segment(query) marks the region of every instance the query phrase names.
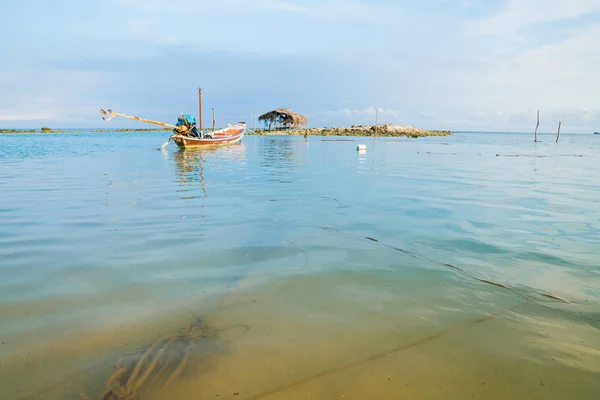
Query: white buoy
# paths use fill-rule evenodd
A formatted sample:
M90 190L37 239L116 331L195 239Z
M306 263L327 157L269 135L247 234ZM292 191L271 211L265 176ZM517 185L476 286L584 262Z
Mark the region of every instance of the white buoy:
M358 145L356 150L359 151L366 151L366 145L362 144L360 144Z

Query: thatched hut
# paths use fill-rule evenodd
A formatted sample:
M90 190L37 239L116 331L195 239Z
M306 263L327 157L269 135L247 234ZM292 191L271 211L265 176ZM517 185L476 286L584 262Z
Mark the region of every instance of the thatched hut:
M299 128L303 126L307 125L308 121L306 116L296 113L286 108L281 108L268 112L258 117L259 121L265 121L265 126L268 122L268 128L271 129L274 127L281 126L285 128Z

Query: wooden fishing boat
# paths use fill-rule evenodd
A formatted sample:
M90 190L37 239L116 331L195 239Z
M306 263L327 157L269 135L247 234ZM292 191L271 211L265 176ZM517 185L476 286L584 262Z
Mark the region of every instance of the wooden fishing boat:
M173 133L165 143L160 148L166 147L171 139L181 148L208 146L214 146L237 143L241 141L247 131L246 122L240 122L236 125L213 131L199 131L196 127L194 117L188 114L182 114L178 119L178 123L175 125L128 115L109 110L100 109L100 113L105 121L109 121L118 116L138 121L157 125L174 129Z
M246 126L245 122L239 122L237 125L218 130L201 133L201 137L194 137L185 135L175 134L171 138L180 148L221 145L238 143L243 137L246 131Z

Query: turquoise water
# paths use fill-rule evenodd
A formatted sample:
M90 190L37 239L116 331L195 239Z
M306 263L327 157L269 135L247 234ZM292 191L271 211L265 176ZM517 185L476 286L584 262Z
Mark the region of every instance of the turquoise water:
M221 334L194 349L183 370L163 387L147 385L140 389L140 398L356 398L544 398L596 399L600 393L600 224L600 141L597 135L564 135L558 144L548 135L535 145L529 135L476 133L418 139L309 137L245 137L242 144L211 150L159 150L166 133L0 135L0 399L75 399L82 390L97 399L120 356L136 351L191 322L191 315L204 315ZM355 150L358 143L368 146L363 154ZM472 277L504 285L495 286Z

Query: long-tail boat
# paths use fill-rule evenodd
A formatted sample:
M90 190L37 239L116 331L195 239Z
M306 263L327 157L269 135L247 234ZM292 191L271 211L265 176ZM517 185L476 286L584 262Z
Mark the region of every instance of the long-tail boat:
M238 122L238 125L229 126L219 130L204 132L201 137L188 136L179 134L171 136L171 138L180 148L193 147L212 145L232 144L241 141L247 129L245 122Z
M173 129L173 133L165 143L160 147L165 148L172 139L180 148L221 145L226 144L232 144L241 141L247 129L245 122L240 122L236 125L226 127L218 130L201 132L197 129L194 117L188 114L183 114L179 117L176 125L166 123L138 117L120 113L110 110L106 110L101 109L100 112L104 121L109 121L117 116L161 126Z

